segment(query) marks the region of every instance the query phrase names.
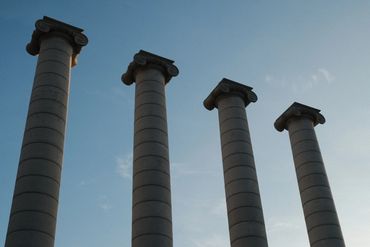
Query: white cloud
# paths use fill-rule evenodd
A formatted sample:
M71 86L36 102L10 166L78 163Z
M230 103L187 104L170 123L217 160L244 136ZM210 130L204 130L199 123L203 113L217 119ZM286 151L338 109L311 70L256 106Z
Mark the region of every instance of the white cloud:
M335 80L335 78L328 70L323 68L319 68L318 71L319 75L320 73L326 81L326 82L331 83Z
M198 240L193 240L193 242L196 247L224 247L229 246L229 240L226 236L222 236L214 234L212 235L210 235L202 239Z
M285 221L279 220L281 221L270 222L272 223L270 227L269 228L270 233L277 232L285 232L299 229L302 228L298 226L298 224L291 222Z
M201 176L208 175L216 175L217 173L216 171L207 169L203 169L195 168L194 165L192 166L188 164L179 162L171 162L170 164L171 168L171 172L173 172L173 174L172 174L174 177L179 176L192 176L203 175Z
M286 76L274 76L269 74L265 75L264 81L268 84L274 86L285 88L290 88L293 92L305 91L311 89L316 86L324 84L329 84L334 83L335 79L334 75L330 73L326 68L320 68L316 70L310 75Z
M210 213L217 216L224 217L227 215L226 203L225 198L222 198L222 199L215 203L213 205L210 210Z
M117 157L116 158L116 170L118 174L119 175L124 178L127 179L131 179L132 173L132 166L133 158L132 154L128 154L124 157L119 156Z
M98 198L98 207L104 211L109 211L113 207L109 201L107 197L108 196L103 195Z
M100 206L99 207L105 211L107 211L111 209L112 207L110 204L106 203L102 203L98 205Z

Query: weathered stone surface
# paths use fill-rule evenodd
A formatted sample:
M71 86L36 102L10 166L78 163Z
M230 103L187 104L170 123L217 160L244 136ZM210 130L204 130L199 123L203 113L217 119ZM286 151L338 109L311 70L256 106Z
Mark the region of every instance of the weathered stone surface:
M216 87L206 99L204 103L205 108L209 110L218 108L224 175L229 228L231 247L247 246L260 247L268 247L261 202L256 172L245 107L251 102L255 102L257 98L251 88L224 78Z
M304 214L305 215L306 225L311 247L344 247L345 245L341 231L339 222L329 184L316 135L314 129L317 124L325 122L325 118L320 114L320 110L298 103L294 103L275 121L275 128L279 131L288 130L292 149L293 156Z
M136 82L135 97L135 114L133 160L133 194L132 229L132 247L141 247L145 246L158 247L172 247L172 224L170 176L168 142L165 89L165 85L172 77L177 75L178 71L173 61L142 50L134 56L134 61L130 63L126 72L122 77L123 82L128 85Z
M23 140L17 177L11 211L5 247L52 247L54 242L61 172L62 165L69 87L70 69L76 62L76 57L82 46L87 45L87 38L81 33L83 30L47 17L36 22L36 29L33 33L31 42L27 46L27 51L32 55L39 55L38 60Z

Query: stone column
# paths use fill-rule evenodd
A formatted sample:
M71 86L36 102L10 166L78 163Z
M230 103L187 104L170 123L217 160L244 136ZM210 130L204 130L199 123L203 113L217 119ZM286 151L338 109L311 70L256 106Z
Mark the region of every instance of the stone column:
M155 247L172 247L172 223L169 158L167 125L165 91L165 86L170 80L174 76L178 75L178 70L173 61L142 50L141 50L134 56L134 60L129 65L126 73L122 76L122 80L126 85L130 85L136 81L135 104L135 116L134 133L133 168L132 237L132 247L138 247L148 246Z
M268 245L260 196L258 183L247 118L245 108L249 103L257 101L257 97L252 88L227 79L223 79L205 100L204 105L206 109L211 110L218 107L222 153L224 176L229 227L231 247L267 247Z
M5 247L53 247L54 243L58 203L58 197L63 156L63 151L65 131L71 66L76 65L76 57L83 46L87 44L88 40L82 33L83 30L58 21L48 17L45 17L35 23L36 28L32 35L32 40L27 46L27 51L32 55L39 55L29 107L20 158L8 229L6 239Z
M295 102L276 120L275 127L279 132L285 129L289 131L290 140L296 172L305 219L311 247L345 247L345 246L338 218L329 184L324 165L314 128L317 124L324 124L325 118L320 114L320 110Z

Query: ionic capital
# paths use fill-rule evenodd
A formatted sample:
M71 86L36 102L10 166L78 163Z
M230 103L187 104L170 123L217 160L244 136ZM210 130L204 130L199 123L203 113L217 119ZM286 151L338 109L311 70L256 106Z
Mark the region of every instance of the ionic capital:
M225 78L223 78L219 83L212 91L208 97L204 100L203 104L205 108L209 110L213 110L216 106L217 109L217 104L220 97L228 96L233 95L238 96L242 98L246 107L249 103L258 101L257 100L257 96L252 90L253 88L236 82Z
M82 33L84 30L80 28L70 25L52 18L45 16L41 19L37 20L35 24L35 29L32 34L32 40L27 44L26 49L29 54L34 55L39 54L41 41L45 38L50 37L54 35L59 36L64 38L72 45L73 49L72 62L73 67L77 62L77 56L80 52L83 46L87 45L89 39Z
M275 121L274 125L275 129L281 132L285 129L288 129L288 122L291 120L302 118L308 118L312 120L314 127L318 124L324 124L325 120L324 116L320 113L320 110L300 103L295 102Z
M134 59L129 65L126 72L122 76L122 82L127 85L131 85L135 81L135 77L136 73L139 69L154 68L160 70L163 74L165 78L165 82L168 83L171 79L173 77L177 76L179 72L178 68L174 65L174 61L143 50L141 50L134 55Z

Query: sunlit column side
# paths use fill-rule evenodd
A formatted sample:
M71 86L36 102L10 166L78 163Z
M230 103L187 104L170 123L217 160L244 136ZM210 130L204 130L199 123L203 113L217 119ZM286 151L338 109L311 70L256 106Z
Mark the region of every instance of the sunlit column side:
M50 247L54 246L61 171L62 167L65 131L71 66L76 65L76 58L82 47L86 45L88 40L82 33L82 29L66 24L48 17L45 17L35 23L36 28L32 35L32 40L27 46L27 51L32 55L39 55L35 75L21 151L19 164L5 245L5 247Z
M142 50L134 56L134 60L129 65L126 73L122 76L122 80L125 84L130 85L134 82L136 83L135 94L135 111L133 165L133 191L132 214L132 247L138 247L148 246L155 247L172 247L173 243L172 236L172 223L170 177L167 122L166 111L165 86L172 77L178 75L178 71L173 61Z
M210 94L204 102L204 107L211 110L218 107L223 164L228 219L231 247L267 247L268 245L257 177L248 124L245 108L249 103L257 101L257 97L252 88L227 79L223 79Z
M311 247L345 247L345 246L335 206L317 139L314 128L318 123L323 124L325 121L324 116L320 114L320 110L295 102L275 121L275 128L279 131L288 130L290 139L295 167L306 224L308 234Z

